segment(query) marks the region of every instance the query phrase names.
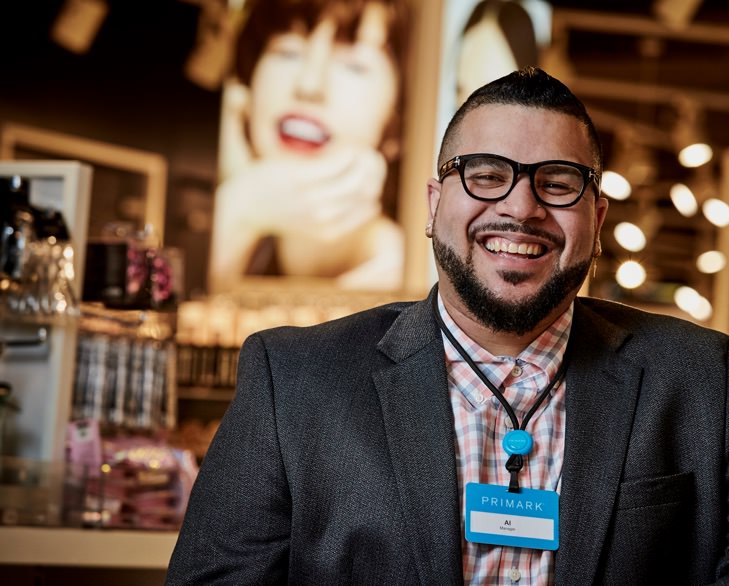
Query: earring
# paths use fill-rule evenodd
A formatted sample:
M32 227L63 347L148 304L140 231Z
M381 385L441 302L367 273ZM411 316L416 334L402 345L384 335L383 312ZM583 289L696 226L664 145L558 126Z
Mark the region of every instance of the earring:
M601 245L599 238L595 240L592 264L592 275L593 281L596 277L597 267L597 259L601 256L602 252Z
M433 225L432 222L430 222L426 225L425 232L426 237L431 238L432 236L432 229Z

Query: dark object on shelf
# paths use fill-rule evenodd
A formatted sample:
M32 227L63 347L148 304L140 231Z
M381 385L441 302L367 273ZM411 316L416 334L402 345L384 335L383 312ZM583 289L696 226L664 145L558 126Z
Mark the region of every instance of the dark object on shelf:
M166 310L175 308L179 300L174 281L174 268L169 260L167 249L141 245L133 239L114 239L87 243L86 267L82 297L84 301L100 301L107 307L115 309L145 309Z
M29 246L36 238L34 226L35 222L33 212L29 204L29 179L17 175L9 177L0 178L0 276L18 282L22 277L25 265L29 255Z
M86 252L86 266L82 299L86 301L99 301L112 304L120 304L125 300L126 292L127 250L129 245L125 242L88 242Z

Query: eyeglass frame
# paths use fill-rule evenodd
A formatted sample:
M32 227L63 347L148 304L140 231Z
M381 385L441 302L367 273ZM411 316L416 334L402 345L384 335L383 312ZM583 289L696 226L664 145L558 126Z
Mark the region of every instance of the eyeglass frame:
M438 183L442 183L446 176L454 170L458 171L464 191L474 199L486 202L497 202L506 199L513 190L521 174L526 173L529 178L532 194L539 203L546 206L556 208L566 208L576 205L580 200L590 184L594 182L597 188L595 194L596 199L600 191L598 180L599 174L594 168L571 161L561 160L548 160L532 163L522 163L508 158L504 156L490 153L471 153L473 154L458 155L445 162L439 169ZM475 195L467 187L464 170L468 161L479 157L487 157L503 161L510 165L513 171L513 177L512 184L503 196L492 198L487 198ZM583 188L572 202L564 204L555 204L544 201L537 192L535 184L535 174L540 167L551 164L557 164L569 166L579 171L583 178Z

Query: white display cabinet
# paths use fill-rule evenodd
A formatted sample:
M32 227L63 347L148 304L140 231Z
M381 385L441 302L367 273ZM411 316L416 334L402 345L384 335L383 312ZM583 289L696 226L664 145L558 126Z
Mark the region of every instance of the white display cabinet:
M2 455L43 461L58 462L63 460L65 431L69 417L75 359L77 328L73 318L22 316L4 310L0 315L0 345L9 340L0 356L0 379L12 384L13 396L20 407L19 411L8 415L8 435L13 437L6 447L13 451ZM88 164L74 161L0 161L0 177L19 175L30 178L30 203L35 206L54 209L61 212L68 227L74 252L74 277L70 286L79 301L82 288L90 198L92 170ZM30 342L16 347L13 342Z
M10 430L14 437L9 460L35 463L57 473L47 475L48 486L40 487L43 496L60 504L62 490L58 470L63 468L66 429L70 417L78 332L78 323L74 317L47 319L14 315L6 311L0 314L0 341L31 341L45 334L46 338L42 344L7 345L0 356L0 380L9 381L20 410L9 415ZM28 565L161 569L165 568L177 536L175 532L105 531L63 527L11 526L0 526L0 577L5 564L16 567ZM75 252L73 290L77 300L81 300L90 205L92 170L89 164L73 161L0 161L0 177L21 175L30 179L30 203L35 206L51 208L61 211L68 227ZM52 503L47 525L54 525Z

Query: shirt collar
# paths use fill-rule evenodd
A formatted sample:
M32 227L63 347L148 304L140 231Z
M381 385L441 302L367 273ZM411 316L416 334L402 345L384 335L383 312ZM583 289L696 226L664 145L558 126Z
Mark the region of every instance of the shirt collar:
M541 334L534 340L517 356L495 356L472 340L455 322L450 316L445 308L440 293L438 293L438 308L443 321L457 340L476 363L485 365L491 369L501 364L530 364L543 371L549 379L555 376L564 358L573 319L574 307L574 302ZM446 354L446 360L451 363L456 362L462 362L463 358L447 339L443 336Z

